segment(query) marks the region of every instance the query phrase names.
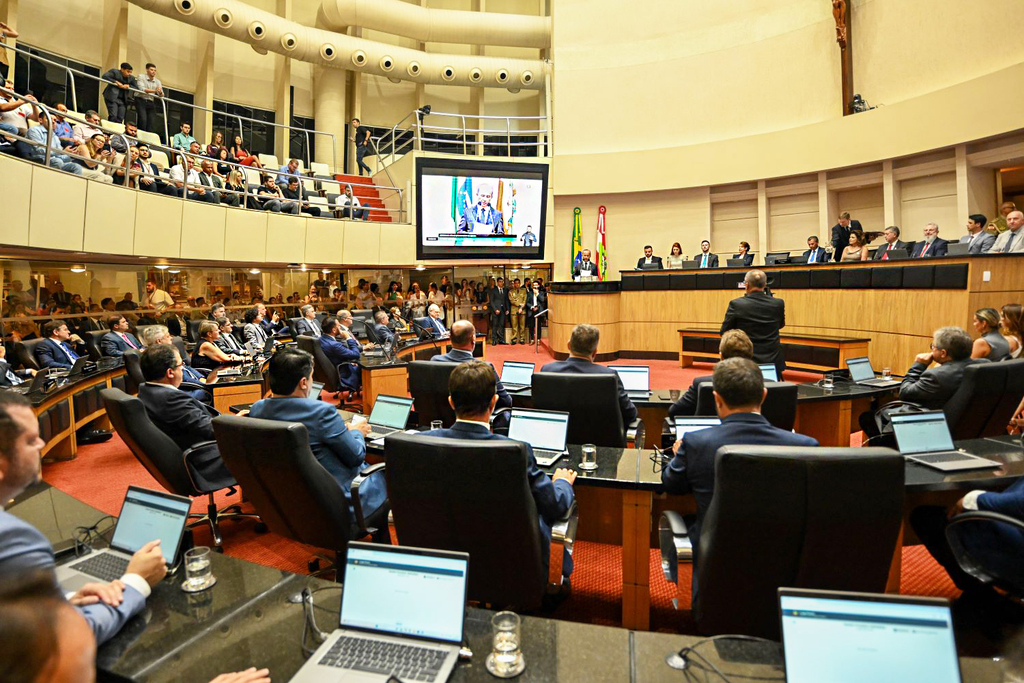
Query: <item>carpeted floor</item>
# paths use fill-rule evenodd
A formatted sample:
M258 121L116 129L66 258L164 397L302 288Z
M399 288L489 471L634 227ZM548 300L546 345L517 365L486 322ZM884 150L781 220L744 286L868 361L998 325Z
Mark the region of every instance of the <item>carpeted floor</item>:
M81 447L77 459L68 462L44 465L43 476L46 481L108 514L117 514L127 486L134 485L159 489L159 485L135 459L117 435L107 443ZM576 546L573 596L560 606L554 616L564 619L606 625L621 624L621 547L580 541ZM225 554L257 563L299 573L307 573L307 562L318 550L269 533L256 534L254 522L225 522L223 529ZM944 572L921 545L903 549L901 593L916 595L954 597L959 594ZM676 589L661 574L659 552L652 548L650 560L652 613L651 629L677 632L688 628L685 616L671 606ZM698 365L690 369L681 369L676 361L642 361L650 366L653 390L687 387L694 376L709 373L710 365ZM534 361L540 365L552 359L543 347L537 356L532 347L501 346L489 348L488 359L499 369L504 360ZM805 381L817 377L806 373L786 372L786 380ZM208 530L196 530L196 544L209 544L211 540ZM197 500L193 508L199 512L206 506L203 500ZM222 505L232 502L231 498L220 495L217 502ZM688 595L680 606L688 608ZM686 585L690 582L687 576L680 579Z

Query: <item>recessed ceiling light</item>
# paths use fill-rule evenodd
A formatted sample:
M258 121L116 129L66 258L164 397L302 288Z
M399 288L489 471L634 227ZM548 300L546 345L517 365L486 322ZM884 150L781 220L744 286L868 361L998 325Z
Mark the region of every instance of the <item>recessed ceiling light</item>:
M161 270L165 270L169 268L169 265L165 264L156 264L154 267Z
M419 271L423 271L425 270L425 266L421 264L420 264L416 266L416 270Z
M81 273L86 271L86 267L83 265L77 265L77 264L70 267L70 271L74 273Z
M260 274L260 270L256 268L253 268L249 270L249 273L255 275Z
M177 274L181 272L180 269L169 269L167 272L171 274Z
M326 275L331 273L331 270L327 269L322 269L321 272L322 274Z

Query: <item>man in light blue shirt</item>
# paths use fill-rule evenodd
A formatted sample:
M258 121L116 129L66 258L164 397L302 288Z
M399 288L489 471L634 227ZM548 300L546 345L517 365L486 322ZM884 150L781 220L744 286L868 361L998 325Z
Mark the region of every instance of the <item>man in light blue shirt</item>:
M19 141L17 146L23 157L41 164L45 161L45 147L48 137L51 150L50 163L51 167L78 175L82 174L82 167L75 163L67 156L63 154L63 148L57 135L49 131L49 122L45 117L41 117L40 124L29 128L24 136L36 144Z
M276 183L283 188L288 186L289 182L292 177L299 177L298 168L299 163L298 160L293 158L287 164L280 167L279 174L276 179Z

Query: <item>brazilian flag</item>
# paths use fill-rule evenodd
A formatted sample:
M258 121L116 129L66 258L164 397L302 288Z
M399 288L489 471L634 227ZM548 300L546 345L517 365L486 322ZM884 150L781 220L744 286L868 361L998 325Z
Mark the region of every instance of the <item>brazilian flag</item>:
M582 234L581 209L577 206L574 210L574 221L572 237L572 242L570 274L574 272L577 264L582 261Z

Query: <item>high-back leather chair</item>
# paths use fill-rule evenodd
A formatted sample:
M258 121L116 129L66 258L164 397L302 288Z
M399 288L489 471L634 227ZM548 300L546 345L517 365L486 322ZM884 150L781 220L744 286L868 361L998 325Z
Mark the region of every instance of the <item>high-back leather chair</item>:
M1024 397L1024 358L999 363L1006 372L1006 381L1003 393L998 402L994 407L991 414L982 431L982 436L991 436L1004 434L1006 426Z
M1024 359L1004 362L972 364L966 368L958 389L943 407L953 440L970 439L1005 434L1006 427L1023 395L1021 391L1023 385Z
M451 372L459 365L454 363L427 361L411 361L408 365L409 391L414 400L414 408L420 426L429 426L432 421L440 420L446 428L455 423L456 415L449 402L448 383Z
M764 385L768 393L761 407L761 413L769 423L780 429L791 431L795 423L798 388L796 384L788 382L765 382ZM713 387L710 382L702 384L698 387L698 397L695 415L700 416L717 416L713 393Z
M337 393L342 390L339 373L336 366L332 364L323 351L318 339L307 335L300 335L295 338L299 348L314 356L314 366L313 379L324 384L325 390L332 393Z
M299 317L293 317L287 319L287 324L293 338L298 339L299 333L297 326L298 321L302 319Z
M226 415L221 415L213 419L214 431L223 459L270 530L290 539L336 552L336 567L343 567L348 541L371 535L379 542L390 543L387 502L380 506L370 519L365 519L359 501L359 486L365 478L384 469L384 463L373 464L352 482L353 515L339 484L316 459L309 446L307 429L303 424Z
M207 511L206 515L189 514L198 518L187 526L209 525L215 544L220 547L222 540L219 524L222 519L249 518L259 520L258 515L242 514L240 506L235 503L219 510L214 500L214 493L222 488L208 489L197 484L188 464L190 459L200 457L218 448L215 441L201 442L184 451L152 422L141 400L115 388L105 388L100 393L107 415L115 430L139 461L161 486L171 493L191 497L207 496ZM230 493L234 493L234 487L228 487Z
M197 320L187 320L186 333L189 343L196 343L198 339L198 328L201 323L205 321L205 319L201 319Z
M171 338L172 344L176 347L183 362L187 365L191 366L191 355L187 352L184 340L179 336L172 336Z
M528 612L539 607L550 578L543 565L542 545L545 541L539 529L538 513L527 478L527 452L524 444L510 440L469 440L416 436L399 433L386 437L388 490L397 537L401 545L468 552L473 566L469 576L468 599ZM574 532L573 509L565 522L573 531L553 533L553 540L567 536L570 549ZM552 565L561 557L562 547L553 545L550 550Z
M643 423L639 420L630 425L624 423L619 404L619 385L615 374L550 373L540 372L532 375L532 393L534 405L538 409L570 412L567 437L567 442L573 444L587 443L602 446L623 448L643 437L636 437L637 430L642 428Z
M146 381L141 371L140 358L140 352L133 349L127 349L123 355L126 372L126 385L127 393L133 395L137 395L139 386Z
M34 350L37 345L46 340L43 338L35 338L37 339L26 340L15 342L14 351L18 362L22 368L39 370L40 367L34 356Z
M710 506L702 522L700 539L693 539L697 593L693 597L693 615L701 632L709 634L733 633L780 639L776 591L780 587L884 593L902 522L905 491L903 458L898 452L882 448L825 448L762 446L725 446L715 456L715 492ZM666 573L677 562L671 543L662 535L662 557ZM682 524L679 514L671 511L662 516L662 528Z
M84 340L89 353L89 360L95 362L101 359L103 354L99 345L101 338L107 334L109 330L86 331Z

